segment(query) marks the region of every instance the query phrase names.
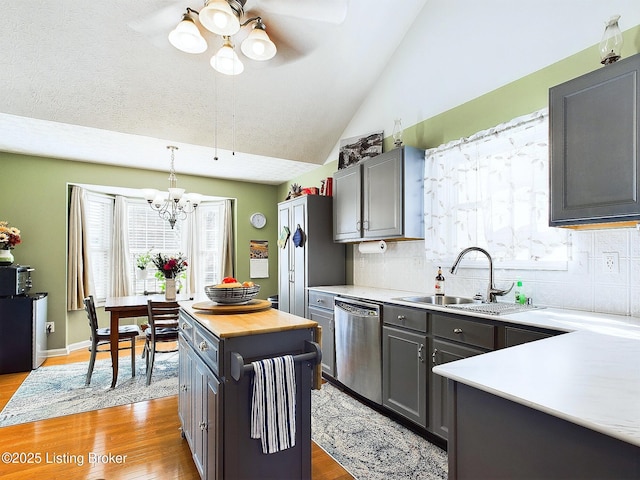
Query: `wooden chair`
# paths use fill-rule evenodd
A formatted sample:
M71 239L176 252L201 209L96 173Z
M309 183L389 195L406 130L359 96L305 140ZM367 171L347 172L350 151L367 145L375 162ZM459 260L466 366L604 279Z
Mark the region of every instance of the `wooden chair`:
M163 353L176 352L178 348L178 329L179 307L178 302L156 301L148 300L148 314L149 326L145 331L145 346L142 355L146 360L146 373L147 377L146 382L148 386L151 381L155 357L155 353ZM161 349L157 349L157 343L171 342L176 344L174 347Z
M99 328L98 323L93 296L90 296L84 299L85 310L89 321L91 336L91 345L89 349L91 353L89 365L85 383L88 387L90 383L97 353L110 352L110 328ZM118 337L119 342L129 342L118 350L131 349L131 364L132 376L135 376L135 338L140 335L140 331L137 325L121 325L118 330Z

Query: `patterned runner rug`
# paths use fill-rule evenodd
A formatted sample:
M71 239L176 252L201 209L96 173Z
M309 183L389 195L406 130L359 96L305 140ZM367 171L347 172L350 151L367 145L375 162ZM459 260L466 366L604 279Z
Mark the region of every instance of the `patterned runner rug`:
M129 357L120 358L117 388L110 389L111 379L111 359L96 361L90 386L84 387L88 365L88 361L73 364L41 367L31 372L7 404L0 414L0 427L12 425L137 402L178 394L178 352L156 355L152 380L150 385L146 387L145 361L139 357L136 360L136 376L131 378L131 366Z
M390 419L354 399L329 383L324 383L321 390L312 390L312 439L354 476L360 480L447 479L447 453L443 450Z

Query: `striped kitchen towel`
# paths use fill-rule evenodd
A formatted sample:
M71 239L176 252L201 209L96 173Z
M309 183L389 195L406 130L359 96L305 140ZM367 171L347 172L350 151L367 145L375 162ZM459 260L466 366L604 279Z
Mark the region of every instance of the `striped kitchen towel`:
M295 422L296 408L296 387L293 355L288 355L252 362L254 373L251 415L251 438L261 439L263 453L270 454L295 446L296 426Z

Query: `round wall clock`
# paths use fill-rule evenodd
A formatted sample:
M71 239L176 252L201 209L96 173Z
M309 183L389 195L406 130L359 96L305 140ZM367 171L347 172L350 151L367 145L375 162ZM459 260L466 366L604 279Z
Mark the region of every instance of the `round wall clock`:
M255 227L256 228L263 228L266 224L266 218L264 214L258 212L251 215L250 220L251 225Z

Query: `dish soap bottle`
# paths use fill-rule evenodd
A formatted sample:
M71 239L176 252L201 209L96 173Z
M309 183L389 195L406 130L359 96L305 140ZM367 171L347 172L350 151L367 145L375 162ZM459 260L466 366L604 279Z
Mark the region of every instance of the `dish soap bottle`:
M438 296L444 296L445 294L445 279L443 275L442 274L442 270L440 266L439 265L437 274L435 278L435 294Z
M524 304L526 301L526 297L524 296L523 289L522 281L518 280L516 284L516 287L514 291L515 297L515 303L518 304Z

